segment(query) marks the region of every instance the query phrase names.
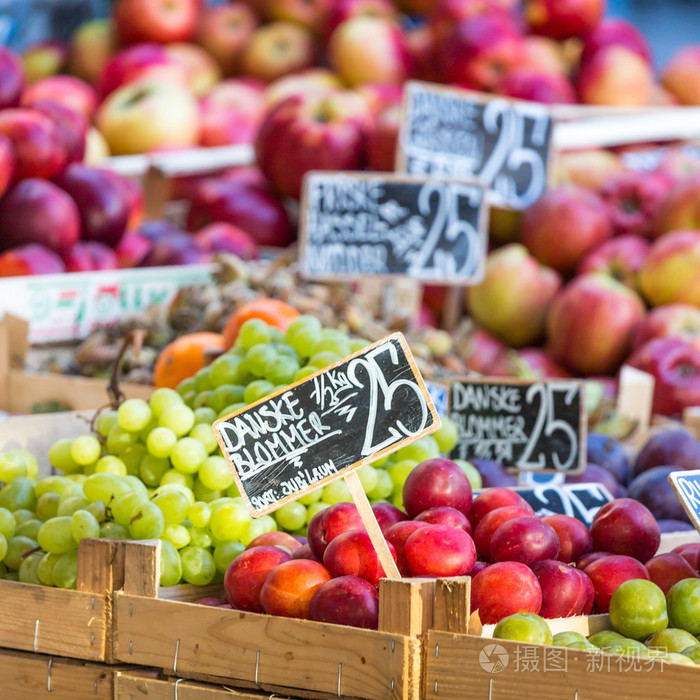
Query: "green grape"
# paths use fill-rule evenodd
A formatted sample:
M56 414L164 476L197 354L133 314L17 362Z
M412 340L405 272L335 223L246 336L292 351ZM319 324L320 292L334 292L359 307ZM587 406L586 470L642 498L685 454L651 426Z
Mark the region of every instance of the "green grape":
M0 507L5 508L11 511L22 509L34 510L36 503L36 497L34 491L34 480L27 477L19 477L3 486L0 490Z
M55 563L53 570L54 585L60 588L69 589L75 589L77 581L78 567L78 552L75 550L68 553L61 555Z
M307 511L307 524L311 522L311 521L315 515L329 507L331 504L319 501L308 506Z
M208 502L212 512L213 513L220 507L223 505L228 504L232 502L235 502L233 497L223 496L219 498L212 501Z
M101 412L100 412L95 421L95 431L101 436L106 438L113 426L117 424L118 420L117 411L111 410L106 410Z
M177 405L169 408L160 415L159 422L159 426L170 429L178 437L185 435L191 430L194 424L194 411L186 405Z
M159 486L172 485L177 485L192 489L194 486L194 476L191 474L187 474L176 469L169 469L161 478Z
M270 342L272 334L272 330L269 325L260 319L254 318L246 321L241 325L237 338L237 341L243 349L247 350L259 344L265 344Z
M18 509L12 512L13 517L15 521L17 527L35 518L35 514L33 509L28 509L24 508L22 509Z
M186 546L190 543L190 531L185 527L181 525L172 524L166 526L160 540L168 541L178 550Z
M294 377L292 382L297 382L303 380L319 371L319 368L306 365L301 367Z
M208 524L212 513L212 509L207 502L197 501L190 505L188 511L187 518L194 527L199 528L205 528Z
M353 354L362 350L369 346L371 344L369 340L362 338L351 338L348 340L351 354Z
M146 442L146 446L149 454L156 458L163 459L169 457L171 452L177 441L177 435L171 429L164 427L157 427L148 434Z
M213 558L210 552L206 549L193 546L188 546L179 551L180 558L182 566L182 577L188 583L195 585L206 585L212 582L216 573L216 566Z
M111 521L100 524L100 538L111 539L129 539L129 531L127 527L118 523Z
M386 499L392 494L394 487L390 474L385 469L377 469L377 484L373 489L367 492L368 498L374 501Z
M244 387L239 385L229 384L225 384L218 387L212 393L209 405L213 411L218 412L227 406L242 401L244 393Z
M189 500L182 492L175 490L167 490L154 495L151 501L159 507L163 514L166 525L177 525L186 519L190 504Z
M0 481L8 482L18 477L25 477L29 476L28 471L28 466L25 459L21 456L17 454L13 454L14 451L8 451L4 452L0 452Z
M266 366L265 373L265 378L269 381L276 385L286 385L291 384L300 368L299 364L297 360L287 356L277 356L275 360Z
M54 475L42 478L36 483L34 491L37 498L38 499L46 493L54 493L60 495L68 488L72 485L71 480L64 476Z
M15 536L27 537L34 540L38 540L38 533L40 528L43 524L41 520L35 519L30 519L18 526L15 532Z
M352 502L352 498L347 486L343 480L337 480L326 485L323 489L323 501L331 505L343 502Z
M203 391L210 390L214 388L211 382L209 367L205 367L198 370L193 377L194 381L194 391L198 393Z
M61 555L47 553L43 553L36 572L39 582L44 585L49 586L54 586L53 568Z
M188 436L200 442L205 448L206 452L210 455L217 450L219 446L213 431L211 425L195 424Z
M313 344L310 350L310 355L313 357L320 353L327 352L333 353L342 357L345 357L351 354L350 347L347 337L341 338L323 338L323 337Z
M223 490L228 488L234 481L233 474L226 461L221 455L215 455L209 457L203 461L199 467L198 478L205 487L212 490Z
M206 390L197 394L192 404L192 409L195 410L202 407L208 407L210 404L210 402L213 391Z
M241 495L237 485L234 481L228 488L225 495L230 498L240 498Z
M222 573L225 573L233 560L240 554L245 551L245 547L242 543L234 541L222 541L214 548L213 557L217 570Z
M200 407L194 410L195 425L202 424L206 424L210 426L216 419L217 413L212 407L206 406L208 407Z
M142 539L157 539L162 535L165 525L164 517L161 510L153 503L147 501L137 506L132 513L129 525L129 533L131 538L139 540Z
M84 509L88 507L90 503L86 497L82 496L72 496L60 501L57 509L56 516L69 516L78 510Z
M398 491L393 494L391 498L390 503L401 510L405 509L404 508L402 491Z
M246 388L244 394L244 400L246 404L249 404L259 400L271 393L275 386L269 381L259 379L251 382Z
M211 546L212 542L211 533L208 528L203 528L189 527L190 537L190 544L193 546L206 548Z
M153 416L152 415L151 419L144 428L136 433L138 440L144 445L151 431L158 427L158 419Z
M44 552L38 551L30 554L24 558L20 565L18 572L18 581L25 583L29 583L37 585L42 584L38 576L38 568L40 563L44 556Z
M86 466L95 462L99 459L101 451L101 446L99 440L92 435L82 435L74 440L71 449L71 456L76 463L82 466Z
M431 436L426 436L416 441L401 448L395 453L397 460L415 460L417 464L428 459L435 458L440 456L440 449L436 440Z
M347 333L339 329L335 328L321 328L321 338L325 340L326 339L334 339L342 341L347 341L348 337Z
M363 488L366 493L374 489L379 481L378 471L370 465L365 465L356 472Z
M19 569L24 555L31 550L35 549L39 546L36 540L20 536L15 536L7 540L7 551L3 560L8 569L16 571Z
M412 459L404 459L397 462L387 469L394 487L394 491L402 491L405 482L408 476L418 463Z
M222 409L217 416L218 419L223 418L240 410L247 407L247 403L243 402L239 402L241 403L233 404Z
M189 437L183 437L177 443L171 452L170 459L173 466L176 470L186 474L192 474L196 473L202 463L207 459L208 453L204 444L197 439Z
M288 327L285 336L287 342L300 356L307 357L310 355L310 349L321 337L321 322L316 318L309 315L302 315L293 320Z
M245 506L243 503L231 502L220 506L213 512L209 522L209 527L214 537L219 541L228 540L241 540L246 531L251 519Z
M162 477L167 473L170 468L170 461L166 458L158 458L148 453L142 460L139 471L141 479L147 486L154 487L160 484Z
M95 466L95 473L109 473L118 475L123 477L127 475L127 469L125 463L117 457L111 455L107 455L98 459L98 460Z
M18 572L17 571L13 571L7 570L3 577L4 580L19 582Z
M176 388L176 392L184 399L184 395L194 390L194 380L191 376L181 381Z
M179 553L175 547L167 540L163 540L161 544L160 569L160 586L165 587L174 586L178 584L182 577L182 567Z
M145 445L139 443L128 448L120 454L121 461L125 464L127 475L138 477L140 474L140 466L143 459L148 453L148 451Z
M0 534L0 563L4 559L7 553L8 549L8 542L4 535Z
M60 503L62 503L68 499L74 497L85 498L85 495L82 483L73 482L68 488L64 490L60 497Z
M149 404L145 400L137 398L132 398L124 401L118 408L117 412L119 425L125 430L132 432L138 432L142 430L147 426L151 419L153 414Z
M213 361L209 366L209 378L215 392L217 389L227 385L231 385L235 384L239 375L242 362L242 358L231 354L225 353Z
M8 540L13 536L17 526L15 518L12 512L6 508L0 506L0 533Z
M344 359L344 356L330 351L324 351L313 355L309 358L307 364L317 369L323 369Z
M140 493L145 497L149 497L149 493L148 489L141 479L135 476L127 475L124 479L126 483L130 486L133 491Z
M456 445L458 440L458 429L456 423L448 417L442 417L441 426L436 432L432 433L432 437L437 443L441 453L448 453L452 451Z
M42 524L39 530L37 541L43 550L50 553L63 554L73 550L78 546L72 535L71 528L72 516L58 516L49 520Z
M270 515L263 515L254 521L261 524L265 533L270 532L277 531L278 529L277 524L274 518ZM243 502L241 498L241 503Z
M172 406L183 404L182 398L178 392L169 388L158 388L150 395L149 404L153 414L157 419L166 410Z
M70 528L74 540L79 543L84 538L97 538L100 534L100 526L98 521L93 514L86 510L75 511L71 518Z
M322 325L319 319L315 316L308 314L302 314L292 320L287 327L285 334L285 338L288 343L293 335L302 330L309 332L315 331L320 337L322 329Z
M88 477L83 485L83 489L85 496L90 502L101 501L108 505L115 499L131 491L131 487L124 478L114 474L106 473L97 473Z
M75 473L73 474L66 475L62 478L68 479L73 485L82 485L86 481L87 477L84 473Z
M195 478L193 489L193 492L197 501L202 501L208 503L223 496L223 491L209 489L201 482L199 478Z
M84 509L91 513L99 523L103 522L107 518L106 511L106 507L103 501L97 501L87 505Z
M141 494L132 491L121 496L114 501L110 506L111 515L114 521L119 524L124 526L128 526L132 514L138 506L146 502L148 498Z
M240 539L241 543L247 546L255 539L266 532L265 525L257 520L250 520L248 526L241 536Z
M197 396L197 392L193 391L186 393L183 397L184 405L192 410L195 408L194 403Z
M60 496L58 493L48 492L38 497L35 509L36 515L39 520L44 521L56 516L60 500Z
M123 429L119 424L115 424L110 430L106 440L106 447L109 453L119 456L123 452L137 443L138 437L137 435Z
M308 506L321 500L322 496L323 489L321 486L320 488L316 488L298 499L298 502L305 506Z
M307 508L302 504L297 501L293 501L285 504L275 511L274 516L278 526L283 529L288 531L297 530L303 527L306 522Z
M269 345L260 344L254 346L247 351L244 362L245 367L254 377L263 377L265 373L266 367L276 359L277 354L273 347Z
M66 474L72 473L80 469L80 465L75 462L71 455L73 441L69 439L60 439L51 446L48 453L50 463L58 470Z

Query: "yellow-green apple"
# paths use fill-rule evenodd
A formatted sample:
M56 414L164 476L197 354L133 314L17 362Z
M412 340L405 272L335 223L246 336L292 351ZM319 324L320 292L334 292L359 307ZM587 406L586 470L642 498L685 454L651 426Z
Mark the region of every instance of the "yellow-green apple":
M230 76L239 73L242 66L242 60L244 51L259 23L259 19L255 12L241 1L228 4L204 8L200 16L196 37L197 43L205 49L218 63L225 76Z
M395 157L399 130L401 123L402 111L400 105L394 105L388 107L376 116L368 135L367 144L367 164L372 170L381 171L394 171Z
M564 185L546 193L527 210L523 214L520 240L542 264L550 266L561 272L573 272L581 259L591 250L613 235L610 219L603 202L595 193L575 185Z
M549 73L545 73L525 68L515 68L508 71L497 86L498 93L512 98L550 104L572 104L576 102L576 95L572 85L565 77Z
M693 345L700 351L700 309L692 305L680 303L660 306L650 311L639 326L632 341L635 349L654 338L679 338Z
M19 57L7 47L0 46L0 109L4 109L10 107L15 107L19 105L20 97L25 84L24 69Z
M631 288L639 292L638 275L639 271L649 252L650 244L644 237L628 234L612 238L604 242L592 250L582 259L578 269L578 274L596 273L604 273Z
M532 379L543 378L570 378L571 374L551 358L544 349L532 347L518 350L508 350L489 370L489 376L503 376Z
M589 33L584 37L583 46L580 60L581 64L587 63L598 50L611 45L618 45L623 46L636 53L648 63L652 64L652 53L646 38L634 25L622 19L610 18L602 21Z
M113 10L116 34L121 43L126 44L140 42L170 43L190 40L194 33L198 16L199 0L117 0Z
M265 90L264 99L266 108L268 109L290 96L317 90L326 90L330 88L342 88L343 84L338 75L329 69L317 67L301 71L278 79L269 84Z
M38 80L61 73L64 69L68 60L69 50L68 45L59 41L45 41L31 45L21 53L27 83L32 83Z
M87 141L87 134L89 123L83 114L63 104L47 100L38 100L32 105L32 109L51 118L58 130L61 141L65 149L67 163L80 162L84 160Z
M4 250L29 243L37 243L45 246L65 259L78 239L80 231L80 222L78 209L71 197L48 179L28 178L17 183L0 201L0 249Z
M222 222L236 226L248 234L261 246L284 247L293 241L295 235L290 224L286 210L266 188L240 180L217 178L210 178L201 183L192 197L187 218L188 230L195 231L213 223Z
M268 112L259 131L255 144L257 160L262 171L281 193L298 198L301 192L302 178L309 170L357 170L363 167L366 138L371 126L371 116L364 100L352 91L330 90L289 97Z
M577 82L579 98L585 104L636 107L649 105L653 97L654 78L653 71L649 63L637 53L621 45L610 45L597 50L581 68Z
M655 237L661 236L670 231L685 229L700 229L700 173L682 179L673 187L659 207L654 228Z
M605 0L525 0L523 9L526 21L533 33L546 36L558 40L563 40L574 37L583 37L592 31L601 20L605 11Z
M95 84L109 59L116 49L113 21L109 19L94 19L81 24L73 35L71 41L69 64L69 70L71 74L84 80L91 84Z
M653 243L646 259L639 272L640 289L649 303L653 306L675 303L686 303L700 307L700 232L695 230L680 230L667 233Z
M0 133L11 139L16 158L14 179L19 180L30 177L52 178L60 173L66 165L67 154L58 128L52 119L44 114L27 108L13 108L0 111Z
M209 225L197 232L194 237L199 247L207 253L231 253L244 260L250 260L257 259L259 255L259 247L257 243L248 233L233 225L223 222L218 222Z
M15 156L13 144L8 137L0 134L0 198L6 192L12 182L15 166Z
M519 65L522 53L522 37L513 20L507 15L500 13L489 13L466 19L462 19L452 26L444 40L437 43L438 57L443 76L447 81L478 90L491 91L497 87L505 73Z
M658 171L627 171L609 179L604 185L600 193L608 208L615 234L634 234L653 238L660 209L674 184L674 180L666 174Z
M64 190L75 202L79 210L81 223L81 239L85 241L95 241L115 248L126 231L129 214L124 187L116 180L122 176L110 171L98 169L75 162L56 180L56 184Z
M402 83L409 74L409 62L402 31L393 20L381 17L364 15L351 18L338 25L330 37L328 45L328 53L331 64L344 80L352 86L368 83Z
M381 17L389 19L395 19L397 15L397 10L394 4L389 0L336 0L329 9L323 31L324 38L328 39L336 27L345 21L357 16L368 16Z
M212 56L201 47L191 43L181 42L166 45L166 51L171 58L182 67L185 73L188 86L196 96L201 97L214 87L221 79L221 71L217 63Z
M84 160L85 164L90 165L97 165L110 156L109 147L106 141L98 129L94 127L89 127L86 137L86 144Z
M59 274L65 272L65 266L61 257L43 245L35 244L26 244L8 250L0 255L0 277L8 277L47 274Z
M700 348L680 338L655 338L647 342L636 350L626 363L635 368L651 374L655 380L652 408L653 413L670 416L679 415L688 407L700 405Z
M625 170L623 163L617 155L605 149L591 149L589 150L568 151L558 154L556 179L557 183L564 183L568 182L599 193L606 182Z
M562 50L557 42L546 37L532 35L523 37L522 44L522 57L518 67L535 70L542 73L567 77L567 65Z
M489 211L489 239L501 243L508 243L517 242L521 226L522 215L521 211L494 207Z
M551 303L561 286L561 279L558 273L550 268L541 266L535 258L531 257L525 247L517 243L507 245L490 253L487 258L483 282L468 289L467 300L470 316L479 324L511 346L520 347L534 343L541 338L544 332L546 316Z
M109 270L114 270L119 268L119 264L117 256L111 248L103 244L96 241L80 241L74 245L69 254L66 261L66 272L79 272Z
M265 25L255 30L244 49L242 61L242 71L246 75L267 83L286 75L311 67L314 63L316 52L316 45L312 31L292 23L279 21Z
M645 310L641 298L632 290L605 274L593 273L574 278L556 297L550 308L547 320L548 349L554 359L562 363L572 371L583 375L610 374L616 371L628 353L635 330L644 317Z
M334 3L334 0L266 0L265 13L267 18L274 21L289 21L300 25L318 34L322 32L327 21L328 14Z
M253 143L265 111L263 92L263 86L252 84L250 80L230 79L217 84L200 102L201 122L200 143L205 146L219 146L231 144Z
M22 94L21 105L31 107L37 102L46 100L62 104L81 113L88 121L93 117L97 104L97 96L95 91L87 82L72 76L61 75L49 77L31 84L26 87Z
M113 155L126 155L196 145L199 139L200 119L198 103L190 91L178 83L169 83L153 79L147 79L121 87L111 94L102 104L97 114L96 123L106 140Z
M672 93L682 105L700 105L700 46L688 46L679 50L671 59L664 68L661 75L661 81L664 88Z

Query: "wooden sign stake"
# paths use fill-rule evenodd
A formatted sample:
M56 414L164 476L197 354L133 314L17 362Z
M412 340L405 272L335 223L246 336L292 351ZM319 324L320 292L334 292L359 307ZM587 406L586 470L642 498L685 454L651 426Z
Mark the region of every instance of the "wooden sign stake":
M401 575L393 558L362 486L357 472L353 472L343 477L348 488L379 559L387 578L394 579L400 579Z
M694 406L692 407L687 407L683 413L683 425L698 439L700 439L700 406Z
M447 291L441 319L442 327L450 332L455 330L462 315L465 290L463 287L450 287Z
M640 447L645 442L649 432L655 381L652 375L627 366L621 368L617 404L617 410L620 415L635 420L637 425L631 439L636 446Z

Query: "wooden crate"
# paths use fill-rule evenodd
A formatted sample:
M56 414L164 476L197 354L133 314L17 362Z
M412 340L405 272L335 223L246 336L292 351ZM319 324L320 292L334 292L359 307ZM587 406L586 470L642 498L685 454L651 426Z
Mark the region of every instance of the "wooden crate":
M4 700L36 700L40 698L55 700L112 700L115 690L114 677L116 668L100 664L86 663L43 655L0 649L0 696Z

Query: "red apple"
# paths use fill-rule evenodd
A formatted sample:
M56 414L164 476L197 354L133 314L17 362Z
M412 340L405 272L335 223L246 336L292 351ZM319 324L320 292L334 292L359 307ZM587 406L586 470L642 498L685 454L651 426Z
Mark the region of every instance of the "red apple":
M94 85L98 79L107 62L114 52L116 43L114 35L113 24L110 19L94 19L81 24L72 36L71 41L69 64L69 69L71 74Z
M387 529L385 536L387 540L394 548L398 568L402 576L412 576L405 554L405 543L412 534L423 528L428 527L429 524L415 520L407 520L396 523Z
M420 463L411 471L403 485L403 503L406 511L411 518L428 509L443 506L453 507L467 516L472 503L472 489L469 481L464 471L456 464L447 458L433 458Z
M265 106L268 110L293 95L303 95L313 91L323 91L342 88L343 84L338 75L329 69L316 67L300 71L280 78L265 86L264 99Z
M477 554L480 560L491 561L491 540L496 530L502 525L508 521L516 518L527 517L532 517L531 508L526 508L516 505L507 505L490 511L483 517L480 520L473 530L473 537Z
M405 541L404 550L406 561L411 572L417 576L445 577L469 575L476 560L476 553L474 543L469 534L462 529L447 525L431 524L411 534Z
M314 555L310 548L308 544L304 544L292 554L293 559L305 559L318 562L320 563L319 559Z
M244 50L258 25L259 21L257 16L244 2L234 2L227 4L204 8L200 16L196 40L217 62L225 75L230 76L240 72Z
M347 625L369 629L377 629L378 624L379 604L378 590L364 579L354 576L342 576L333 579L321 585L315 593L311 600L309 609L310 619L320 622Z
M681 48L670 60L664 68L661 75L661 80L663 87L674 95L682 105L700 105L700 46L692 45Z
M518 561L529 566L538 561L549 559L555 559L559 553L559 541L555 530L549 525L540 519L529 516L510 519L499 526L492 535L490 545L490 556L493 561Z
M584 37L597 26L605 13L605 0L525 0L524 5L525 18L532 32L558 40L562 40L574 37Z
M355 529L340 533L328 543L323 555L323 563L333 577L346 576L356 576L369 582L374 586L378 585L380 579L386 576L384 570L379 561L376 551L368 534L364 529ZM396 553L392 545L388 541L387 546L395 561Z
M620 45L636 53L648 63L652 64L652 53L646 38L633 24L624 20L615 18L608 18L597 24L593 30L584 37L583 47L580 59L581 64L587 63L598 50L611 45Z
M532 571L536 575L542 591L542 604L539 614L545 618L558 618L586 614L590 613L590 607L587 611L589 587L585 585L584 577L588 578L586 574L567 564L551 559L547 559L539 561L532 565Z
M472 527L475 528L486 515L492 511L505 506L517 506L534 515L532 507L517 492L507 488L503 488L496 487L487 490L479 494L474 500L469 512L468 517Z
M649 252L650 246L647 240L637 235L623 235L606 241L587 253L578 266L578 275L584 275L590 273L604 273L628 287L638 290L638 273Z
M361 95L366 101L372 116L376 118L387 109L391 107L401 107L403 95L403 89L402 85L391 83L381 83L369 82L357 86L353 90Z
M456 24L462 21L470 21L486 15L501 15L507 20L513 18L507 6L498 0L438 0L432 9L429 19L429 25L435 37L436 46L439 47L448 36Z
M202 48L192 43L182 42L169 44L166 48L166 52L177 64L181 66L186 76L187 85L196 96L201 97L210 91L221 79L221 70L218 64L210 54Z
M58 128L52 119L36 111L24 108L0 110L0 134L5 135L12 143L16 158L14 178L19 180L31 177L37 177L49 179L59 174L66 166L66 153Z
M587 527L580 521L573 517L562 514L555 514L541 519L556 531L560 546L557 558L561 563L576 563L583 555L588 553L592 550L593 542Z
M498 377L511 377L528 379L543 378L571 378L571 373L566 370L552 359L546 351L540 348L523 348L525 349L508 351L501 359L490 368L489 374Z
M482 329L475 327L469 335L463 351L465 361L469 370L483 374L489 374L490 370L500 362L508 349L506 345L490 334Z
M469 288L467 299L470 315L480 325L496 335L510 346L519 347L530 344L540 339L544 332L546 316L551 303L561 286L561 279L558 273L552 269L541 266L535 258L529 256L526 248L519 244L511 244L493 251L487 258L484 278L481 283Z
M207 225L195 235L196 244L205 252L214 253L224 252L236 255L243 260L252 260L257 259L259 254L258 245L252 237L239 228L228 223L221 222Z
M0 46L0 109L4 109L10 107L15 107L19 105L20 98L25 82L24 70L21 62L17 55L7 47Z
M638 348L650 340L656 338L678 338L687 342L700 350L700 309L690 304L669 304L652 309L645 317L636 330L633 340L633 348Z
M57 74L64 71L68 59L69 49L65 42L49 40L32 44L22 52L22 62L27 83L32 83Z
M54 184L46 180L35 178L30 178L17 183L0 201L0 246L2 250L29 243L37 243L45 246L65 259L73 245L77 242L80 230L79 212L73 200Z
M85 117L79 112L65 105L41 99L32 105L32 109L49 117L54 123L58 131L60 139L65 150L67 163L82 162L85 158L87 143L87 135L89 124Z
M609 552L590 552L579 559L576 563L577 568L582 571L585 571L590 564L598 560L611 555Z
M409 74L408 58L402 32L396 23L389 19L375 16L361 15L347 20L338 25L329 39L328 52L331 64L347 84L352 86L367 83L386 83L401 84Z
M625 581L632 579L644 579L649 580L649 575L643 564L636 559L625 555L608 555L600 558L585 566L585 572L592 582L595 590L596 613L607 613L613 593Z
M233 79L221 83L212 89L200 102L201 122L200 143L205 146L220 146L232 144L253 144L265 112L264 99L262 90L246 81Z
M69 254L66 261L66 271L71 272L81 272L119 269L119 263L116 253L109 247L97 241L89 241L79 242L74 245Z
M88 120L92 118L97 105L97 96L95 90L87 83L75 77L63 75L50 77L31 84L22 92L21 105L29 107L34 106L37 102L45 100L62 104L80 113Z
M0 255L0 277L8 277L47 274L59 274L65 272L65 266L62 259L54 252L42 245L36 244L28 244L9 249Z
M668 552L656 556L647 561L645 565L651 580L662 589L665 595L674 584L683 579L699 577L696 571L681 555L674 552Z
M286 21L295 23L319 35L327 23L328 14L333 6L335 0L266 0L265 7L265 14L267 19L275 21Z
M372 505L372 510L385 537L387 532L395 523L406 521L408 517L406 513L392 504L383 502L379 502Z
M472 531L471 525L467 517L460 511L454 508L447 506L441 506L428 509L417 515L414 520L417 521L432 524L456 527L463 530L471 535Z
M404 43L410 68L410 76L413 79L439 83L440 77L437 62L437 46L433 30L428 24L405 28L404 37Z
M527 68L519 67L507 72L497 89L498 93L516 99L533 101L548 104L576 104L576 94L571 84L565 77L541 72Z
M295 537L285 532L277 531L261 534L248 544L246 548L248 550L260 546L276 546L285 548L292 554L302 547L302 543L298 541Z
M325 583L331 579L331 575L324 566L311 560L300 559L283 562L269 573L260 593L260 598L264 611L268 614L306 619L310 619L310 606L311 600L318 589Z
M115 249L115 253L117 257L119 268L123 269L140 266L152 248L152 242L144 236L136 232L128 232L123 237Z
M672 552L678 554L686 560L691 567L697 564L697 562L700 557L700 543L695 542L693 543L686 543L673 548Z
M376 117L367 139L367 161L370 168L379 171L394 171L396 148L402 115L402 111L400 106L395 105L387 108Z
M242 70L245 75L267 82L312 66L314 62L316 51L314 36L309 30L289 22L274 22L256 29L244 49L242 59Z
M116 34L122 43L155 42L164 44L181 41L187 41L192 38L196 26L199 4L196 0L117 0L114 9L114 18Z
M323 35L327 39L340 24L348 20L358 16L364 16L379 17L387 19L392 19L396 17L396 8L390 0L336 0L332 4L327 13L325 26L323 29Z
M606 275L598 274L588 274L576 278L560 292L551 306L547 321L547 332L550 350L554 358L562 362L573 371L585 374L606 374L614 372L620 365L629 350L633 334L644 315L644 306L636 293Z
M340 503L332 505L314 516L309 524L308 531L308 544L316 557L323 559L326 548L334 538L344 532L364 528L363 522L355 505L351 503Z
M611 223L603 203L595 193L573 185L565 185L546 193L523 214L521 233L521 240L534 256L542 263L563 272L572 272L585 254L612 236ZM559 235L562 230L568 231L566 236Z
M11 140L4 135L0 135L0 198L4 195L11 183L13 178L15 167L15 157L14 148Z
M361 97L349 91L328 91L321 93L313 93L303 96L292 96L276 106L268 113L262 124L256 140L256 153L259 166L276 188L286 195L298 198L301 192L301 185L304 174L311 170L357 170L363 166L363 149L367 133L371 122L367 108Z

